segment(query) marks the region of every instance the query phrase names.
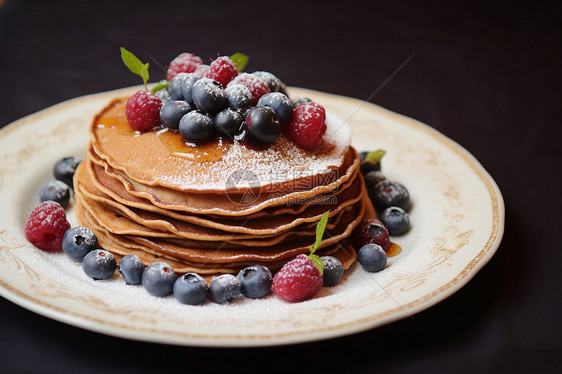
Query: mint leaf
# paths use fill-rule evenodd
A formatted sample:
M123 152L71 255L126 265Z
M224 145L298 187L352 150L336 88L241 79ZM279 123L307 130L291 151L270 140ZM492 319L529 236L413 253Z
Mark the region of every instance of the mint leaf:
M365 159L367 161L375 162L380 163L380 162L387 151L380 149L378 150L373 151L369 153L368 153Z
M316 249L320 246L322 239L327 223L329 215L329 211L326 211L322 216L318 223L317 222L316 231L316 240L314 244L309 247L312 255L314 253Z
M148 91L147 87L147 83L149 79L149 63L144 64L132 53L127 50L123 47L120 47L121 55L124 64L128 67L131 72L140 76L143 80L146 90Z
M155 93L163 89L165 89L169 86L169 82L160 82L150 91L153 93Z
M234 62L239 72L243 71L249 61L249 56L246 55L238 52L228 57Z
M312 253L307 256L315 265L320 271L321 275L323 275L324 271L324 266L322 261L320 257L319 256Z

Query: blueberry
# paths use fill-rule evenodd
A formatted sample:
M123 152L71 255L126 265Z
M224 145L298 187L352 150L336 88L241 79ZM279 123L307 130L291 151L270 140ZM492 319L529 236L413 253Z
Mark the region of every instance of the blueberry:
M243 118L240 112L228 108L218 113L215 117L214 122L215 128L218 134L227 138L233 140L235 135L239 134L243 125Z
M293 107L295 108L300 105L306 103L312 102L313 101L309 98L305 97L301 98L299 98L299 99L293 102Z
M248 108L252 105L253 101L253 97L250 90L247 87L240 84L235 84L231 85L228 85L225 91L225 96L229 106L233 109L243 109Z
M369 191L373 191L375 186L380 182L386 179L386 177L379 171L370 171L364 175L364 179L365 183L366 186Z
M239 272L238 277L241 287L241 293L248 298L260 298L265 296L270 292L273 279L271 271L267 267L260 265L254 265L245 268Z
M192 110L191 106L185 101L177 100L172 100L174 101L169 101L162 106L160 110L160 119L163 125L171 129L177 130L179 126L180 121L183 116Z
M380 245L385 250L389 250L391 245L389 234L385 226L378 219L364 219L357 227L354 231L352 236L354 248L358 249L368 243L372 243Z
M410 222L409 215L402 208L393 206L388 208L383 211L380 217L381 221L387 229L390 235L401 235L405 233L409 230L410 226Z
M210 297L213 302L221 304L234 301L240 295L241 289L241 285L237 277L231 274L225 274L218 277L214 278L209 288L209 293Z
M181 304L195 305L203 303L207 297L209 288L205 280L197 274L193 273L187 273L176 280L173 287L173 295Z
M290 99L285 95L279 92L273 92L264 95L259 99L257 105L260 106L266 106L272 108L279 118L282 124L287 123L291 119L293 111L293 105Z
M368 154L370 152L366 151L363 151L359 153L360 162L363 162Z
M179 123L179 131L184 139L189 142L197 144L202 144L212 139L215 134L215 126L212 118L199 111L191 111L182 117Z
M48 182L43 185L40 191L39 196L41 202L50 200L59 203L63 208L67 208L70 198L70 187L65 183L59 180Z
M116 261L114 256L109 252L105 250L101 249L97 249L90 252L83 258L82 267L86 275L96 280L102 279L106 279L112 276L116 269Z
M226 107L227 103L225 94L222 85L218 82L208 78L201 78L193 84L192 95L194 103L198 109L205 113L213 115L219 112Z
M70 187L73 187L73 177L77 168L81 162L81 159L74 157L65 157L57 162L54 167L53 171L55 179L59 180L65 183Z
M281 123L278 116L271 108L259 106L251 109L248 114L245 121L246 126L251 137L260 143L269 145L277 139L281 131Z
M145 267L139 257L132 254L130 254L123 257L120 262L120 267L119 271L125 280L126 284L137 285L142 283L142 275Z
M392 206L397 206L405 210L408 209L410 202L410 198L408 190L401 184L397 182L388 180L383 180L375 185L374 189L369 194L374 206L380 211Z
M382 247L376 244L369 243L360 248L358 254L357 259L360 264L366 271L373 272L377 272L381 270L386 266L387 260L387 256L385 252Z
M189 105L193 104L191 93L192 88L195 82L199 80L199 77L191 73L179 73L173 78L171 80L167 89L167 91L170 96L171 100L179 100L186 101Z
M281 81L273 74L269 72L265 71L257 71L253 73L253 74L264 81L267 85L269 88L271 92L276 92L280 90L281 85Z
M332 287L339 283L344 273L343 265L340 260L332 256L322 256L321 259L324 266L323 281L323 287Z
M164 104L167 102L172 100L170 95L168 92L167 88L164 88L159 90L154 93L157 97L159 97L163 104ZM161 80L158 84L163 84L168 83L168 84L170 83L165 80Z
M75 226L66 231L63 237L62 246L63 252L71 259L75 261L83 261L84 257L90 252L98 248L98 241L96 236L90 229L80 226Z
M160 297L168 295L173 292L173 287L177 277L175 272L171 266L163 262L155 262L146 267L142 275L142 284L145 290L151 295Z
M381 162L386 152L385 150L379 149L371 152L361 152L360 157L360 162L361 160L360 167L361 173L364 175L372 171L381 171Z

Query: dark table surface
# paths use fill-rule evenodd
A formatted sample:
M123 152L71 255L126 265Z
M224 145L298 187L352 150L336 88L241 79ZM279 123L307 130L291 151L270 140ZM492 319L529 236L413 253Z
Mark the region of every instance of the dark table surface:
M271 70L288 84L366 100L379 87L409 58L414 55L373 97L371 102L424 122L462 145L477 158L499 184L506 204L505 236L495 256L465 287L444 301L414 316L367 332L326 341L289 346L252 349L209 349L148 344L97 334L50 320L0 298L0 372L165 372L195 372L232 371L369 373L376 372L560 372L562 368L562 260L562 242L559 237L561 154L562 26L561 7L554 1L516 2L505 1L443 2L366 2L353 0L342 2L261 2L117 1L51 2L11 0L0 7L0 126L70 98L141 83L122 68L117 49L123 45L154 65L165 65L182 50L208 57L242 51L252 58L247 70ZM156 69L151 71L157 80L164 75Z

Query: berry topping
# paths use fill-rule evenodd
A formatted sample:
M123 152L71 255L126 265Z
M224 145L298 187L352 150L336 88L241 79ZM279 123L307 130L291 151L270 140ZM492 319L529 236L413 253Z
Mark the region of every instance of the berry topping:
M271 92L278 92L280 89L281 85L281 81L276 76L269 72L263 71L257 71L253 73L255 75L261 79L266 83L269 88Z
M244 109L249 107L252 105L253 101L252 93L250 91L247 87L240 84L229 84L225 90L225 95L229 106L233 109Z
M266 106L272 108L279 118L282 124L287 123L291 119L293 112L293 105L290 99L285 95L279 92L273 92L263 95L259 100L257 104L259 106Z
M80 226L75 226L66 231L63 237L62 248L65 254L71 259L75 261L83 261L84 258L89 252L98 248L98 241L95 235L90 229Z
M25 236L30 242L38 248L47 251L62 251L62 241L65 233L71 226L67 220L65 211L60 204L52 201L46 201L31 211L25 229Z
M82 268L86 275L96 280L105 279L109 278L114 274L116 267L116 260L114 256L109 252L105 250L101 249L97 249L88 253L84 258L82 264Z
M405 233L409 230L410 226L410 219L408 214L402 208L396 207L389 207L383 211L380 217L380 220L384 225L387 229L390 235L401 235Z
M192 88L195 82L200 79L199 77L194 74L190 73L180 73L171 80L167 89L168 93L169 93L172 100L186 100L190 105L194 103L193 102L191 95Z
M340 260L332 256L322 256L321 259L324 267L323 278L323 287L332 287L339 283L344 273L343 265Z
M361 222L355 230L353 234L353 243L355 248L360 248L366 244L371 243L378 244L387 252L390 248L390 239L389 234L386 228L379 220L375 219L366 219Z
M182 117L193 109L191 107L186 101L170 101L165 103L160 110L160 119L163 125L168 128L177 130L179 127L179 123Z
M248 298L260 298L265 296L270 292L273 279L271 272L267 267L260 265L255 265L247 267L239 272L238 279L241 285L241 293Z
M290 302L300 302L312 298L321 289L323 282L323 278L320 271L313 261L303 254L301 254L291 261L285 264L274 277L272 285L272 291L278 296L284 300Z
M360 168L363 175L373 171L381 171L381 161L386 152L386 151L380 149L370 152L361 152L360 156L361 166Z
M373 191L375 186L380 182L385 180L387 178L379 171L370 171L364 175L364 181L368 191L370 192Z
M214 121L216 131L220 135L225 137L231 140L233 140L236 135L240 133L242 128L244 119L240 113L240 112L228 108L216 114Z
M213 119L200 111L191 111L182 117L179 123L179 131L184 139L188 142L196 144L202 144L212 139L215 134Z
M210 68L206 71L205 77L212 79L220 83L224 87L233 79L238 75L238 71L237 67L233 61L229 57L225 56L221 56L216 59L210 64Z
M290 139L292 140L304 149L311 150L318 148L322 142L322 138L326 130L325 120L326 116L324 108L321 105L314 102L310 102L301 104L294 109L292 119L284 126L284 130Z
M272 143L277 139L281 132L281 124L278 116L270 107L253 107L246 117L245 122L246 127L250 136L259 143L268 145Z
M294 101L293 103L293 107L295 108L304 103L308 103L313 101L309 98L305 97L302 98L298 98L300 99Z
M144 271L142 275L142 284L145 290L151 295L160 297L168 295L172 293L174 284L177 278L176 274L172 267L163 262L156 262L149 265Z
M194 74L200 78L204 78L207 73L207 72L210 68L210 66L205 64L201 64L203 65L199 65L195 71L193 71L193 75Z
M373 272L377 272L381 270L386 266L387 260L387 256L385 252L381 246L377 244L370 243L363 246L359 249L357 259L360 264L366 271Z
M81 159L74 157L65 157L57 162L54 167L53 171L55 179L59 180L65 183L70 187L73 188L73 177L78 166L81 162Z
M371 200L376 209L383 210L392 206L396 206L406 210L409 208L410 202L410 198L408 190L401 184L397 182L388 180L384 180L376 184L372 190L369 193Z
M230 85L240 84L247 87L250 91L252 95L253 99L253 105L256 105L259 99L264 95L271 92L265 81L264 81L255 75L246 73L242 73L233 79L229 84Z
M58 203L64 208L66 208L69 202L70 198L70 189L68 185L61 181L58 180L49 182L43 185L40 191L39 196L41 202L50 200Z
M137 285L142 283L142 276L144 269L144 265L138 256L131 254L126 255L121 259L120 264L119 272L123 277L126 283L132 285Z
M176 280L173 287L173 295L181 304L195 305L203 303L206 300L209 288L205 280L197 274L193 273L187 273Z
M173 78L180 73L190 73L195 71L203 62L201 58L190 53L182 53L173 59L169 65L167 72L166 79L170 81Z
M126 105L126 116L129 123L134 130L142 132L145 132L160 124L160 110L162 106L162 101L155 94L140 90L129 98Z
M225 94L222 85L218 82L208 78L202 78L193 84L192 95L193 101L197 108L205 113L213 115L219 112L226 107L227 104Z
M241 289L241 285L237 277L231 274L224 274L220 276L215 278L214 278L210 286L209 291L209 295L211 300L216 303L223 304L227 302L231 302L235 300L240 295Z

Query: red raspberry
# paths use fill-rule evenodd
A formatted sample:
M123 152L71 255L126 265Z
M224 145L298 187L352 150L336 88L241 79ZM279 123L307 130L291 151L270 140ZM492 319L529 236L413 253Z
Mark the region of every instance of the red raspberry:
M285 264L274 277L272 287L272 291L278 296L288 302L300 302L312 298L321 289L323 282L323 278L321 272L309 258L305 255L301 254L291 261Z
M385 252L389 251L391 244L389 233L385 226L378 219L364 219L353 232L352 237L354 247L358 250L363 246L370 243L377 244L381 246Z
M205 77L213 79L218 82L224 87L233 79L238 75L238 70L235 64L229 57L225 56L221 56L212 62L209 69L206 74Z
M240 84L248 88L252 94L253 101L253 105L256 106L259 99L264 95L271 92L265 81L258 77L253 74L244 73L235 77L228 85Z
M28 219L25 229L26 238L34 245L40 249L47 251L61 251L63 237L65 233L71 226L67 220L65 211L60 204L49 200L44 202L33 210Z
M298 105L293 111L293 115L290 121L284 125L284 130L288 137L304 149L311 150L318 148L322 142L322 138L326 130L325 119L326 116L324 108L319 104L314 102L309 102Z
M194 72L192 73L201 78L205 77L205 76L210 68L210 66L205 64L200 64Z
M160 110L163 104L160 98L151 93L142 90L137 92L128 99L126 106L126 116L129 123L133 129L141 132L145 132L160 124Z
M182 53L171 61L167 71L166 80L170 81L174 77L179 73L190 73L195 71L197 67L203 63L201 58L190 53Z

